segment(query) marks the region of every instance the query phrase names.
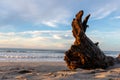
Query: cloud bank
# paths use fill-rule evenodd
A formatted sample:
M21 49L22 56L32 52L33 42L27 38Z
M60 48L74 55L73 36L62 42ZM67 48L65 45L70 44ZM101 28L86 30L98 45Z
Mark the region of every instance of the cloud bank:
M68 48L68 45L72 43L73 41L73 37L70 35L72 35L70 31L28 31L24 32L20 32L16 33L14 32L4 33L0 33L0 45L1 43L0 47L2 47L7 48L7 47L11 48L13 46L19 48L38 48L47 49L45 48L50 49L61 49Z

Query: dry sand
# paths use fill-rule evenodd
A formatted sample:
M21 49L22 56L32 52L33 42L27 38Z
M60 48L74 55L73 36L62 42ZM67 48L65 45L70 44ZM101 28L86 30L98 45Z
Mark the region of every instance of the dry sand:
M63 62L0 62L0 80L120 80L120 64L109 68L104 70L102 69L88 70L78 69L74 71L69 70L68 68L67 70L66 64Z

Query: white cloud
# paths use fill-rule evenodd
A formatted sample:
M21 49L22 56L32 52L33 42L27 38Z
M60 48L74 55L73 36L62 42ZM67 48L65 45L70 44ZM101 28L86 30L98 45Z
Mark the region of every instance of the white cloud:
M76 13L77 12L81 9L85 9L85 13L91 11L91 14L94 19L102 19L110 15L115 12L114 16L119 15L120 11L119 6L120 0L106 0L102 1L91 0L93 1L85 0L77 0L34 0L0 0L0 30L4 33L0 33L0 44L2 44L1 46L5 45L7 48L7 45L10 46L13 44L15 44L13 46L17 47L21 46L22 47L45 47L49 48L54 45L55 49L57 45L58 47L56 48L64 47L70 45L67 43L72 43L73 39L71 31L50 31L52 30L46 31L39 31L41 29L44 29L44 25L58 29L57 26L58 28L59 24L64 24L64 25L68 24L69 20L71 20ZM105 42L105 40L110 40L110 35L115 35L115 40L120 38L119 33L120 32L114 33L116 32L110 33L102 32L95 32L88 35L95 41ZM24 28L25 25L30 25L30 28L37 25L37 26L41 26L41 24L43 25L42 28L39 28L39 30L36 28L38 31L30 31L25 31ZM12 32L10 31L15 31L15 29L17 27L22 27L16 29L21 29L16 31L20 31L22 29L23 32ZM116 19L119 19L120 17L120 16L117 16ZM13 24L15 26L10 26ZM7 33L4 32L5 30ZM102 35L107 34L104 36ZM59 28L59 29L63 30L60 28ZM19 26L17 25L20 24Z
M53 35L53 38L56 39L63 39L58 35Z
M92 17L96 19L102 19L106 17L112 13L117 10L118 7L116 5L112 4L107 4L106 6L105 4L103 8L103 6L99 8L94 12L93 11ZM112 5L112 6L111 7L111 5Z
M11 19L10 22L14 21L14 17L17 20L21 19L23 21L31 22L35 25L44 24L48 26L53 27L57 26L59 24L67 24L68 22L68 18L70 17L70 13L69 12L65 7L65 6L58 4L60 2L55 0L50 1L44 0L45 1L39 0L40 1L36 0L1 0L0 3L0 15L4 17L2 19L6 20ZM11 18L12 15L12 20Z
M112 19L120 19L120 16L117 16Z
M0 6L1 24L4 19L5 21L3 22L7 23L6 19L7 20L10 22L18 21L29 22L35 25L38 25L43 24L52 27L56 27L60 24L68 24L69 21L73 15L74 12L80 10L78 9L83 9L87 10L88 6L89 7L89 8L88 12L90 10L92 15L94 19L101 19L107 17L109 15L113 12L119 10L119 0L113 1L115 0L105 1L98 1L94 0L90 1L81 1L77 0L75 1L64 0L58 1L60 0L53 0L49 1L47 0L0 0ZM84 4L86 4L87 6L84 6ZM85 3L83 4L81 3Z
M24 32L16 32L18 33L12 32L4 33L0 33L0 47L10 47L25 48L46 48L57 49L55 48L60 49L65 49L69 47L70 46L65 44L70 43L72 43L73 39L73 37L71 37L73 35L69 35L72 33L69 31L28 31ZM69 36L70 38L67 39L65 36L66 34L68 38Z
M56 22L48 21L43 21L42 23L48 26L55 27L56 27Z

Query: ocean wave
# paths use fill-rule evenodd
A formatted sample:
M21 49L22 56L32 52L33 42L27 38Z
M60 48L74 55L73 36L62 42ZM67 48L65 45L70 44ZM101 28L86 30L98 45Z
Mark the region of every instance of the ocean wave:
M0 58L15 58L19 59L17 58L23 59L28 58L26 59L31 58L31 59L34 58L39 58L37 59L42 58L63 58L65 56L17 56L7 55L3 55L5 56L0 56Z
M64 57L64 54L65 50L48 50L34 49L0 49L0 61L63 61ZM117 57L120 52L120 51L104 51L105 55L110 56Z
M11 48L5 49L7 48L3 49L5 48L1 49L0 50L0 54L1 52L4 53L64 53L66 51L64 50L49 50L45 49L47 50L41 49L15 49L13 48L9 49Z

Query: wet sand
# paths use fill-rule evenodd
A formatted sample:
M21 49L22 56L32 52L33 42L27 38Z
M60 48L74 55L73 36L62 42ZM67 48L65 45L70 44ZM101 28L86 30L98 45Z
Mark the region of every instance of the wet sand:
M120 64L114 65L116 66L109 67L109 68L104 70L104 69L87 70L79 69L72 71L67 68L65 63L63 62L0 62L0 80L120 80Z

